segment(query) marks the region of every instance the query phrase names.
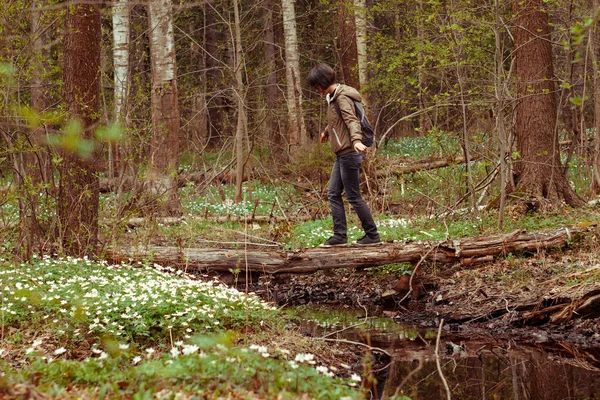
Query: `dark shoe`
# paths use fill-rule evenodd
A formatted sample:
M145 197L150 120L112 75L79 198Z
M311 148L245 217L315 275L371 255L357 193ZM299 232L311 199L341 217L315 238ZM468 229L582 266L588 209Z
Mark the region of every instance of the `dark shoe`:
M325 242L318 247L329 247L346 245L347 243L347 238L342 238L338 236L332 236Z
M381 241L378 235L375 239L366 235L354 242L352 243L354 244L363 246L370 245L376 245L381 244Z

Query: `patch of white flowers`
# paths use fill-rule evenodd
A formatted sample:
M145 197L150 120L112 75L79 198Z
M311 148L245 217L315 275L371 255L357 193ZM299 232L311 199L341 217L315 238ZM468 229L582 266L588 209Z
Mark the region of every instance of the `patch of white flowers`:
M334 366L316 365L315 356L310 353L297 353L293 360L287 360L288 365L292 370L298 368L300 364L304 363L308 365L314 366L315 370L321 374L330 377L334 377L339 370L338 368ZM254 345L249 345L249 349L255 351L265 357L270 357L268 346ZM356 386L361 380L360 376L354 373L350 376L348 385L352 386ZM286 359L291 355L290 351L286 349L277 348L273 350ZM340 367L347 369L351 368L348 364L341 364Z
M4 304L1 309L6 314L28 313L58 324L65 324L64 329L74 320L88 320L88 333L108 333L118 337L125 337L132 332L148 329L146 316L167 320L170 329L184 331L188 334L198 330L212 331L225 324L220 318L232 319L233 311L243 309L251 315L275 308L253 295L248 295L212 281L201 281L190 279L181 271L157 265L150 266L110 265L105 262L93 262L86 258L67 258L55 259L45 256L32 266L28 264L1 266L0 271L0 284L4 293ZM59 315L67 317L62 320Z

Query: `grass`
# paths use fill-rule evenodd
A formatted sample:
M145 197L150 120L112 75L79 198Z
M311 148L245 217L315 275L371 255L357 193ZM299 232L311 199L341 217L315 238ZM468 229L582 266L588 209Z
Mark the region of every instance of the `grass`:
M149 398L196 395L214 399L225 392L245 398L296 398L303 393L315 398L333 399L363 397L351 387L359 385L360 375L344 366L327 364L313 355L302 351L302 346L284 348L271 338L270 345L252 344L252 339L268 341L268 335L285 336L285 318L275 309L255 296L241 293L212 281L195 279L185 274L155 265L110 265L83 259L55 259L46 257L18 265L1 260L0 281L2 288L2 344L0 348L0 363L5 387L33 381L38 392L63 398Z

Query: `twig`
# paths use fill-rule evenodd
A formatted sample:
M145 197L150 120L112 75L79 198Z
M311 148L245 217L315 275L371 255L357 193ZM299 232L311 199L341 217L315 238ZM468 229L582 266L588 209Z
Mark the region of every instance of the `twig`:
M368 319L368 312L367 308L363 305L361 304L359 300L357 300L358 304L365 310L365 317L362 322L357 323L343 328L327 334L321 337L321 339L324 339L337 334L356 327L366 324L366 323Z
M445 319L441 318L436 341L435 354L436 364L438 372L443 383L447 394L447 400L451 400L451 393L447 382L444 376L441 368L439 352L439 347L441 335L442 328L443 326L444 320Z
M385 354L389 357L391 358L391 354L387 351L383 349L377 347L373 347L367 344L361 342L357 342L344 339L336 339L322 338L317 339L329 342L333 342L349 344L361 346L366 348L372 351L374 350Z
M418 372L423 368L423 359L419 357L418 362L419 362L417 367L413 370L405 377L397 388L392 398L397 398L402 387Z
M414 267L409 280L409 289L405 296L397 303L400 304L405 300L412 294L413 288L412 284L413 280L413 278L417 270L420 265L426 258L431 252L439 247L441 243L439 243L435 246L434 246L427 251L421 258Z

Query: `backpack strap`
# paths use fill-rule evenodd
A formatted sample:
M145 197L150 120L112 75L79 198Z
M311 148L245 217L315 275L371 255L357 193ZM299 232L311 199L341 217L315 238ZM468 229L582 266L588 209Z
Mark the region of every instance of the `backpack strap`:
M342 120L343 122L343 119L341 111L337 102L338 101L334 101L333 103L336 110L339 116Z

